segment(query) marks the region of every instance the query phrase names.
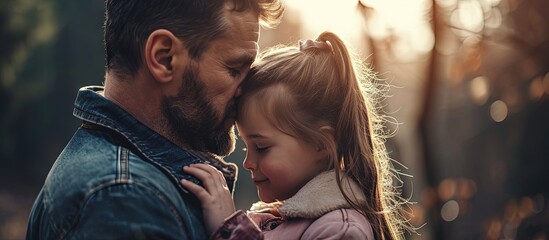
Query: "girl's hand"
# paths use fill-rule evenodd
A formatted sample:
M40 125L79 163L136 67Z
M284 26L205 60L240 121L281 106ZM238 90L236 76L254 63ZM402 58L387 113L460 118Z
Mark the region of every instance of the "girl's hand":
M235 205L223 174L212 166L205 164L192 164L183 168L185 172L194 176L202 182L204 187L198 185L184 179L180 181L182 186L194 194L201 202L203 210L204 220L206 224L206 228L209 232L211 234L220 227L225 219L235 212Z

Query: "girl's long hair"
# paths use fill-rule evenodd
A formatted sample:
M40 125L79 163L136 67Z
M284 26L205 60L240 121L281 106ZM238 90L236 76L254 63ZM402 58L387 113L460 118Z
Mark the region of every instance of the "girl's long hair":
M407 222L402 217L399 211L402 201L392 180L398 177L393 168L385 146L386 131L384 117L378 114L379 104L384 92L374 72L358 61L354 61L345 44L338 36L330 32L324 32L317 37L316 44L302 44L298 46L277 46L263 53L253 66L243 85L243 94L240 101L259 105L266 117L276 127L283 132L315 146L327 149L330 153L331 169L335 170L339 187L344 196L353 208L362 213L371 223L375 239L403 239L402 231ZM342 176L347 176L360 185L362 193L344 192ZM360 202L356 194L363 194L367 202ZM239 112L245 111L243 104L239 104ZM332 130L318 130L327 125ZM247 100L253 97L252 102Z

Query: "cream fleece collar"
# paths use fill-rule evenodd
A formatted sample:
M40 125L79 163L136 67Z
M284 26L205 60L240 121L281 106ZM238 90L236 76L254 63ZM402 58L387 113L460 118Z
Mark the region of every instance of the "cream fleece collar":
M278 212L284 219L293 218L317 218L333 210L344 208L350 208L351 206L345 199L337 184L335 171L329 171L320 174L311 180L292 197L282 202L269 203L259 202L253 204L250 210L253 212L262 212L268 209L278 208ZM364 203L366 200L359 186L355 182L345 176L342 180L342 187L344 191L351 198L355 197L359 203Z

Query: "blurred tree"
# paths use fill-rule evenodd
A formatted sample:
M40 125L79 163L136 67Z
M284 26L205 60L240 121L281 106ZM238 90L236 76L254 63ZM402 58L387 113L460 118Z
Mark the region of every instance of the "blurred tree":
M413 21L411 14L419 9L401 10L405 2L389 1L360 0L364 17L370 24L369 35L375 38L373 49L384 50L376 52L376 68L398 71L408 64L413 68L400 71L401 82L411 81L417 75L422 87L416 120L404 119L411 123L417 123L417 137L420 141L421 157L411 167L422 165L426 184L415 191L420 193L414 200L419 202L415 216L420 216L426 210L426 239L469 239L516 238L518 225L528 216L537 219L547 218L546 214L526 211L530 203L535 202L536 208L548 203L547 190L549 136L548 132L549 56L549 2L541 0L431 0L417 1L416 5L426 6L425 14L431 26L426 33L416 24L414 31L422 33L421 42L428 42L431 34L434 42L425 54L410 55L422 46L402 48L402 43L411 45L410 33L390 24L394 18L403 18L408 22ZM397 14L392 18L381 16ZM400 145L414 145L406 142Z
M103 75L102 25L103 9L103 2L87 2L40 0L11 0L0 2L0 35L3 48L0 57L1 80L0 91L0 122L0 141L2 168L0 168L0 186L9 189L16 189L20 186L39 187L51 165L78 124L77 120L71 120L72 106L77 89L84 84L101 84Z
M103 1L30 0L2 0L0 4L0 42L2 46L0 58L0 239L23 239L26 231L26 220L33 200L41 186L51 166L79 124L72 114L72 104L78 88L84 85L101 84L103 78L104 62L102 40Z
M33 132L31 136L40 137L40 124L34 124L31 118L39 118L47 122L49 116L40 114L41 108L37 108L36 104L42 102L46 92L51 88L51 81L53 77L53 62L47 58L53 53L52 41L57 33L57 28L53 2L49 0L29 0L21 1L10 0L0 2L0 39L2 46L2 53L0 57L0 97L1 101L0 128L0 142L2 165L0 176L1 185L18 183L12 180L15 179L23 181L27 177L26 170L22 166L31 167L34 159L27 158L28 153L36 151L36 147L25 144L28 133Z
M516 239L518 227L527 216L534 216L533 212L524 210L523 204L530 202L533 196L546 194L547 170L547 150L549 139L547 118L547 94L540 83L549 70L549 6L547 1L538 0L522 1L505 0L499 1L478 0L449 2L439 0L432 3L435 14L439 8L441 18L433 14L434 29L436 41L430 63L431 71L424 87L424 98L419 130L423 145L425 166L430 187L437 190L436 203L428 223L433 227L433 239L453 239L476 238L497 239L501 238ZM475 197L463 198L459 183L463 178L472 180L476 190ZM444 218L445 208L450 201L456 201L460 204L454 210L456 218ZM452 195L446 199L443 193L451 191ZM448 186L454 186L456 190L449 190ZM444 185L448 181L455 184ZM545 220L545 228L549 226Z

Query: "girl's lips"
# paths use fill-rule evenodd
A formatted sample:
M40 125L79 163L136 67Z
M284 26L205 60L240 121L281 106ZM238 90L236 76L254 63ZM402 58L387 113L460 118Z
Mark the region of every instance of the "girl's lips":
M267 182L269 180L267 179L258 179L260 180L256 179L253 179L253 181L256 185Z

